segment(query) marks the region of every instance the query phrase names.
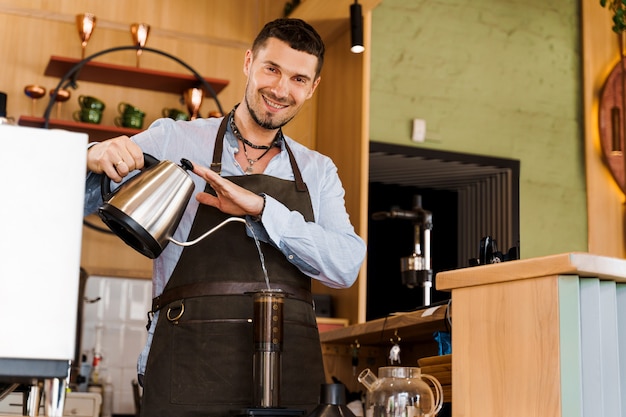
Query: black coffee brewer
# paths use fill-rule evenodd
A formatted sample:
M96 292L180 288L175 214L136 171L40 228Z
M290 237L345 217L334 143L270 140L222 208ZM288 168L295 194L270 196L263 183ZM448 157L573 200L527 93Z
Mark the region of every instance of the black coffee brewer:
M283 315L284 299L288 295L279 289L274 290L269 288L265 290L260 290L252 294L254 306L253 315L253 325L254 361L253 382L254 404L249 408L241 410L233 410L233 414L242 417L264 416L271 417L288 417L303 416L306 412L305 410L284 408L280 404L281 368L281 360L283 344Z
M410 220L412 222L414 235L413 242L413 252L410 256L401 258L401 275L403 285L409 288L414 288L420 286L423 288L423 303L426 307L431 304L431 292L433 283L431 262L430 245L430 232L432 229L432 212L422 209L422 200L421 195L414 195L413 206L411 210L404 210L394 207L387 212L377 212L372 215L373 220L396 219Z

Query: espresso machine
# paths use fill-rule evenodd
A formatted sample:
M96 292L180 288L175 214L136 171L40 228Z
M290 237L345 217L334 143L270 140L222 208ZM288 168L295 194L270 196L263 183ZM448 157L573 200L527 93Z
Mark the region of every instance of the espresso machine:
M432 229L432 213L422 208L422 200L421 195L414 195L413 202L413 207L409 210L392 207L390 211L373 213L372 220L398 219L411 221L413 229L413 251L410 256L400 258L401 276L403 285L411 289L418 287L422 287L423 291L423 303L426 307L431 304L432 278L432 273L430 247L430 233Z

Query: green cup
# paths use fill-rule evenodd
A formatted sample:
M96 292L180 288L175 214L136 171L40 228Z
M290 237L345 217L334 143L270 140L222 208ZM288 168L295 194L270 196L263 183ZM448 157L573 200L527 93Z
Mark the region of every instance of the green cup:
M120 115L130 114L134 114L136 115L140 114L142 117L146 114L140 110L140 109L128 103L122 102L121 101L118 105L118 111Z
M187 113L181 110L174 108L163 108L162 111L162 116L168 118L170 118L174 120L185 120L185 121L189 120L189 117Z
M115 125L119 127L133 128L136 129L142 129L143 125L144 115L143 113L138 113L126 113L122 115L115 118L114 121Z
M73 117L76 121L95 124L99 124L101 120L102 116L102 111L97 109L87 108L83 108L78 110L73 113Z
M78 97L78 101L81 108L99 110L101 113L105 108L105 103L97 98L90 96L81 95Z

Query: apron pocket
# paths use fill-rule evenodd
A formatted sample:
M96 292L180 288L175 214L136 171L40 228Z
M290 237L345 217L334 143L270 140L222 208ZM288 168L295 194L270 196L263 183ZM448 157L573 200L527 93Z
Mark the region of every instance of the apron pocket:
M223 320L207 321L195 320L171 325L171 351L169 356L171 361L171 402L177 404L191 404L195 405L228 404L238 407L250 404L252 400L252 324L244 320Z

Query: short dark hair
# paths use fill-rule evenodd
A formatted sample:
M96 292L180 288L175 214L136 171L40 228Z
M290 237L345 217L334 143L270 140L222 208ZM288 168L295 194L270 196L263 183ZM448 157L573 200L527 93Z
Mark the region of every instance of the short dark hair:
M252 45L252 50L255 54L263 46L269 38L276 38L286 43L293 49L311 54L318 58L318 62L316 70L316 79L320 75L322 68L324 59L325 47L321 37L313 27L301 19L289 18L280 18L266 24L257 36Z

